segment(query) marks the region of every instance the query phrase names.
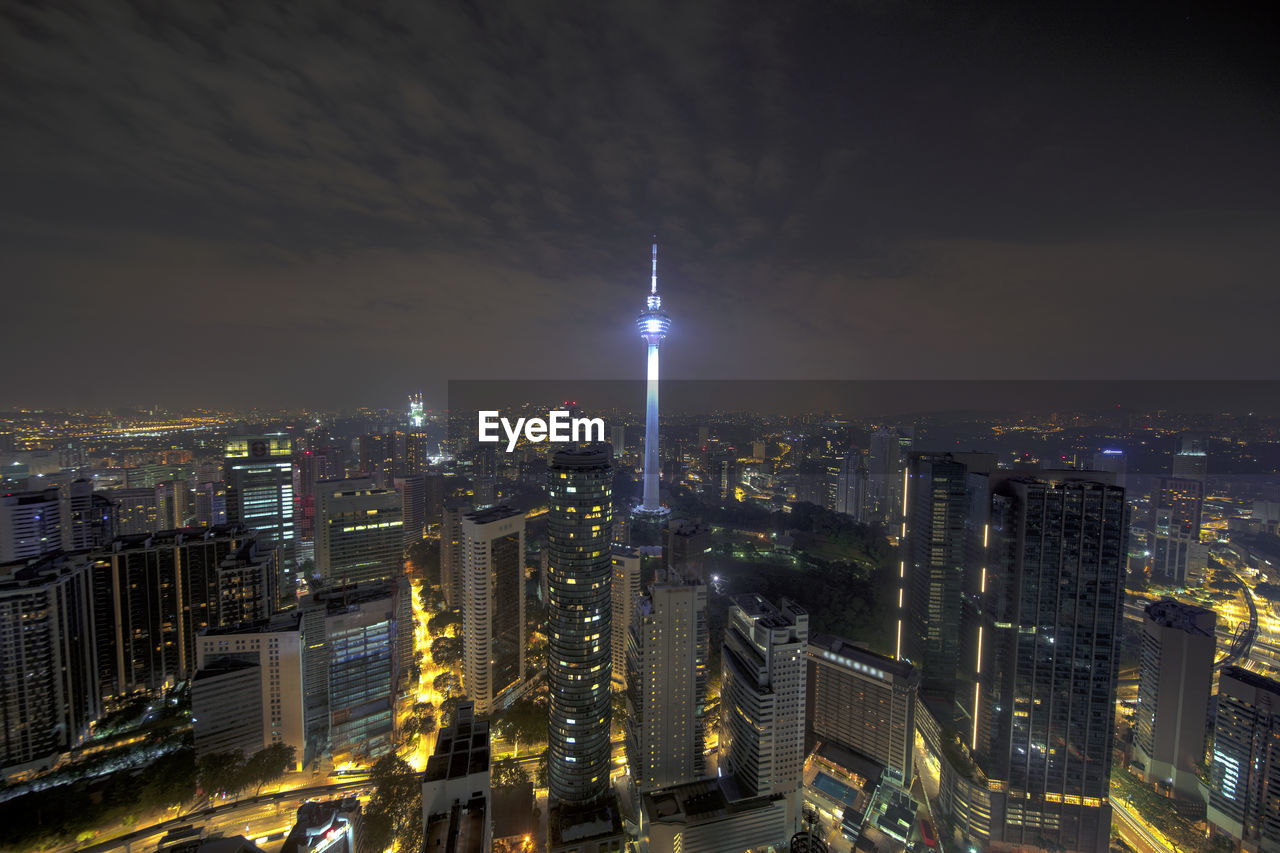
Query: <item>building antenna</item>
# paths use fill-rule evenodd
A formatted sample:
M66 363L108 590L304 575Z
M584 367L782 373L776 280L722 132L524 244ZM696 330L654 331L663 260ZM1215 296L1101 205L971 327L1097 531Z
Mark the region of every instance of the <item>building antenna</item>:
M657 248L656 235L653 235L652 254L651 292L652 295L657 293Z

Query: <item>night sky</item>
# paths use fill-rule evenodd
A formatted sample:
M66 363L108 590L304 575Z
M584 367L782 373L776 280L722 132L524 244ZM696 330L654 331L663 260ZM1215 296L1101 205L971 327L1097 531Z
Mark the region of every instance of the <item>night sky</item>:
M464 378L639 378L644 348L632 324L646 293L650 233L659 234L661 291L675 322L663 369L679 378L1276 378L1280 346L1280 65L1271 54L1280 37L1261 17L1267 4L1191 4L874 2L862 3L434 3L26 2L0 4L0 320L6 367L0 379L0 405L400 406L407 391Z

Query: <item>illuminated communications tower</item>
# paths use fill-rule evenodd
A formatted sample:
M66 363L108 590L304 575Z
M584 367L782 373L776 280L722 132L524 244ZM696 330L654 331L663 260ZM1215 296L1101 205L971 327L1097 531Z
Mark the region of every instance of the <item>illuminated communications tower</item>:
M657 291L657 246L655 237L652 249L651 291L647 299L647 308L637 317L637 327L648 346L647 371L647 390L643 501L639 511L646 514L661 515L669 511L659 503L659 430L658 417L659 355L660 343L666 336L671 324L670 316L661 309L661 299Z

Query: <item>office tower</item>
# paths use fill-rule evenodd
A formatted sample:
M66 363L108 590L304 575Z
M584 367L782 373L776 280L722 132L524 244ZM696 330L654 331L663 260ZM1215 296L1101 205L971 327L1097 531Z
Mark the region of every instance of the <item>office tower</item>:
M891 523L897 519L902 503L902 488L903 472L910 453L912 441L910 429L880 428L870 434L867 464L868 474L867 485L868 521Z
M327 584L342 584L386 580L398 574L403 554L403 522L400 496L395 490L378 488L370 478L343 480L325 480L315 484L316 512L315 558L317 575Z
M425 507L424 511L426 522L428 528L441 522L447 483L449 479L445 474L434 472L424 474L425 480ZM545 476L538 481L543 482Z
M556 451L548 468L549 488L548 540L549 558L548 681L550 698L548 772L550 799L567 804L584 804L600 799L609 791L612 640L610 583L612 574L609 534L612 518L612 463L607 448L572 449Z
M612 689L621 690L626 687L627 672L626 661L627 639L631 624L633 609L636 599L641 594L641 560L638 553L629 549L615 547L611 559L613 570L611 590L612 654Z
M396 487L400 494L403 524L402 531L402 543L406 549L424 538L427 530L426 499L426 474L411 474L396 479Z
M195 673L191 682L191 709L196 756L200 757L234 751L247 758L262 749L265 744L262 720L263 696L261 688L261 667L245 661L227 658L203 664Z
M428 470L431 464L429 454L427 433L415 429L405 435L405 453L402 467L403 471L399 472L401 476L409 476L423 474Z
M154 690L177 683L194 673L196 664L196 637L200 631L222 624L220 569L225 559L235 551L246 537L243 530L233 525L170 531L146 536L122 537L113 542L110 551L98 554L93 573L93 590L99 666L105 696L119 696L141 690Z
M1116 486L1125 487L1127 468L1127 458L1125 452L1120 449L1104 449L1094 454L1090 470L1110 473L1114 475Z
M278 853L357 853L367 847L367 843L361 844L363 821L362 805L356 796L349 796L342 800L305 802L298 807L295 817L296 821ZM458 850L469 849L460 846Z
M115 532L117 536L145 535L157 530L157 509L155 488L115 489L106 493L113 504L115 517Z
M506 506L497 506L469 513L463 517L462 623L463 627L463 690L474 703L478 713L486 714L505 706L508 694L522 685L524 673L525 631L524 557L525 518L523 512Z
M1150 527L1151 531L1152 579L1178 586L1186 586L1190 572L1195 563L1191 561L1193 548L1199 544L1203 501L1203 485L1198 480L1161 477L1156 481L1151 500Z
M498 489L496 477L492 476L484 476L475 478L472 484L473 497L472 502L473 506L478 509L489 507L495 505L498 499Z
M904 632L903 654L921 668L923 689L945 695L953 693L959 663L957 637L960 631L966 560L967 466L946 454L918 454L909 460L908 469L903 554L906 574L907 616Z
M286 436L273 435L269 436L235 436L227 439L224 463L225 472L224 479L228 486L228 519L256 532L262 547L272 546L279 550L281 575L276 588L293 589L292 575L296 558L292 461L292 441Z
M92 609L91 561L83 555L57 553L0 565L0 778L51 768L59 754L79 745L102 710Z
M1052 482L1018 475L993 483L984 561L972 593L973 616L961 638L961 749L969 753L978 771L960 769L950 756L942 762L942 809L965 834L984 843L1085 851L1107 849L1111 821L1109 786L1127 532L1125 492L1087 472L1059 472Z
M1236 666L1228 666L1220 672L1211 762L1207 818L1212 828L1231 837L1240 849L1247 851L1268 851L1280 848L1280 775L1280 683Z
M702 713L706 697L708 649L707 586L675 578L654 583L649 593L636 602L626 649L627 718L626 745L632 782L642 790L692 781L704 775L705 734Z
M186 480L170 480L156 485L157 529L162 530L176 529L186 527L190 515L189 502L190 490Z
M1164 600L1146 606L1139 669L1139 699L1134 730L1134 742L1144 781L1159 786L1173 795L1190 799L1199 797L1196 769L1204 755L1216 638L1216 616L1212 611L1170 600Z
M1183 435L1180 440L1179 451L1172 457L1171 472L1173 478L1194 480L1200 484L1202 495L1207 493L1206 489L1207 479L1207 457L1202 441L1198 438L1188 435Z
M422 778L422 818L424 830L424 850L489 850L491 828L490 730L488 721L476 718L474 702L465 701L458 704L453 723L441 729Z
M688 580L706 581L707 555L711 547L711 529L697 520L681 519L673 519L669 523L666 533L666 561L667 569Z
M659 486L659 355L661 341L666 337L671 325L670 316L661 308L661 299L657 291L657 247L655 239L652 250L651 290L646 303L646 308L637 318L637 327L647 345L647 377L646 420L644 446L644 476L643 499L639 510L644 513L661 515L668 511L660 503Z
M873 760L886 769L886 776L903 788L910 788L913 780L913 756L915 733L915 709L918 696L919 674L911 664L882 656L835 636L815 633L809 636L806 711L806 726L820 742L833 742Z
M114 510L110 500L104 495L94 491L91 481L79 479L67 485L67 520L63 527L63 549L68 551L98 548L104 546L114 538Z
M278 563L279 552L273 548L260 548L256 538L245 536L239 539L231 551L218 565L218 616L216 622L217 626L232 626L264 618L276 610L293 603L294 590L280 590L275 586L280 574Z
M392 748L395 699L404 661L405 635L412 635L412 622L403 618L405 585L382 582L322 590L304 605L303 628L307 659L304 663L304 691L313 716L319 710L321 699L316 693L319 674L313 664L323 661L323 678L326 684L322 712L327 716L329 747L334 756L353 754L377 757Z
M63 547L62 534L63 505L58 487L52 487L43 490L11 493L0 496L0 562L16 561L59 550Z
M611 426L611 443L614 459L619 459L623 457L626 451L625 440L626 431L625 426L619 425Z
M195 495L195 525L200 526L213 526L227 523L227 488L221 481L201 482L196 488Z
M721 725L719 744L719 771L721 776L732 776L740 796L750 797L781 793L789 798L788 825L793 827L798 818L804 759L806 675L809 616L802 608L785 598L778 608L757 594L733 596L722 648Z
M458 610L462 605L463 537L462 532L463 516L472 510L470 499L463 497L451 497L443 501L440 544L441 588L447 607Z
M276 742L295 747L295 767L307 759L307 726L304 690L305 669L304 662L305 649L299 611L294 611L231 627L209 629L198 638L197 653L198 672L193 687L193 717L198 749L203 731L214 741L220 728L235 732L249 732L258 749ZM206 681L207 695L203 704L208 713L195 706L195 687L203 677ZM244 701L231 686L251 682L253 697ZM220 722L225 718L237 716L241 719L234 726ZM218 691L218 684L226 684L226 691Z
M395 473L396 447L396 436L392 434L363 435L359 439L359 457L360 471L373 479L376 484L381 487L391 484Z
M864 511L867 498L868 470L861 451L852 447L843 456L840 461L836 481L834 511L848 515L860 523L864 521Z

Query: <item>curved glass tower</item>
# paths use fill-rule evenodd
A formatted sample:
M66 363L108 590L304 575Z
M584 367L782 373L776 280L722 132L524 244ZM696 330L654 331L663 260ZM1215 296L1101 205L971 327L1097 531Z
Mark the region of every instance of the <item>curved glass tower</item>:
M553 455L549 469L549 510L548 519L549 743L548 772L549 794L553 802L580 804L597 800L609 790L612 655L611 650L611 579L612 465L608 448L563 449Z
M657 291L657 245L655 240L652 247L651 291L647 299L646 309L637 317L637 328L648 347L647 368L647 390L643 498L639 512L649 514L665 514L668 510L661 506L659 494L659 428L658 424L659 390L659 357L660 343L666 336L671 324L671 319L661 306L661 299Z

